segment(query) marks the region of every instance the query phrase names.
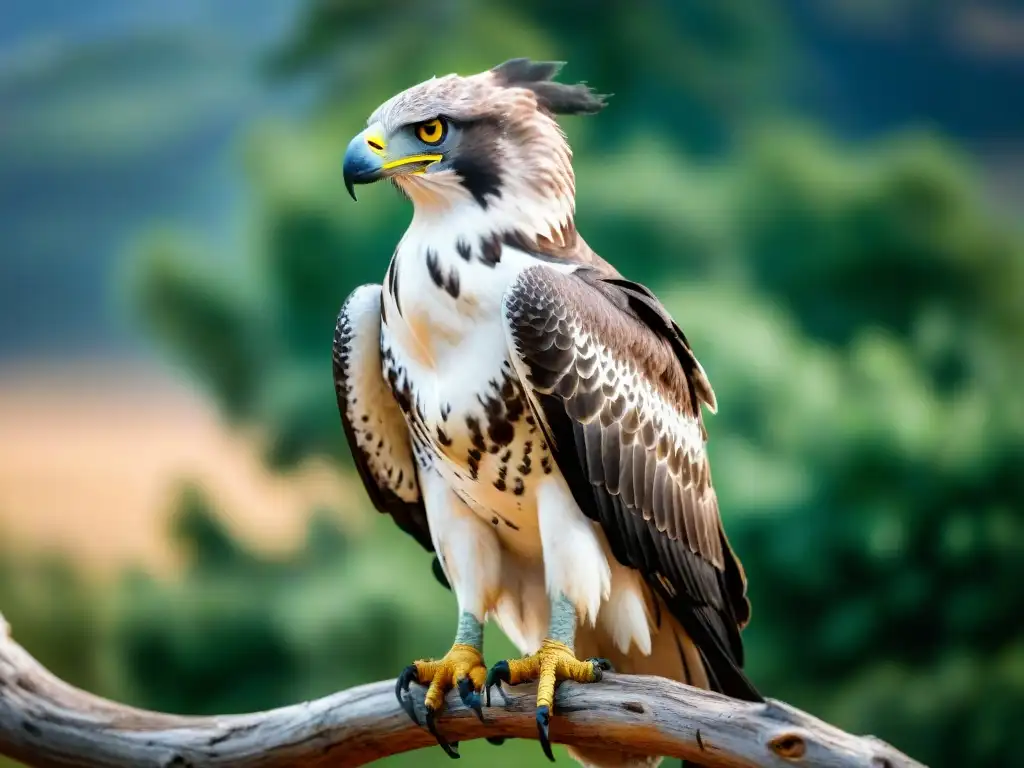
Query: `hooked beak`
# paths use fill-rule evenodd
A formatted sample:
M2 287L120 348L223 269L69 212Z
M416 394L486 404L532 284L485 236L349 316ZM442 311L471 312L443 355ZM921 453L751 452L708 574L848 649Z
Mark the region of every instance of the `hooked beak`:
M428 166L442 159L441 154L416 154L389 160L385 142L377 126L371 126L354 137L349 144L344 157L343 166L343 175L345 186L351 197L355 200L354 185L371 183L385 177L403 174L422 174Z

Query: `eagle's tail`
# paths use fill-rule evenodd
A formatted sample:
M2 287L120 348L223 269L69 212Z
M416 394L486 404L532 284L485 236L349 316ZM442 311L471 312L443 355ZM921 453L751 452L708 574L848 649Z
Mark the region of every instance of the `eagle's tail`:
M680 681L696 687L717 691L736 698L760 701L761 696L738 668L727 658L718 659L712 650L707 661L681 625L670 613L660 598L655 597L659 604L654 612L660 619L660 627L652 628L652 650L649 656L642 655L633 647L630 654L624 655L615 648L611 638L600 629L581 626L578 631L576 648L579 658L594 656L608 658L616 672L645 675L654 675ZM573 758L588 768L655 768L662 759L604 749L597 745L584 748L570 747L568 751ZM684 761L683 765L689 768L700 768L699 764Z

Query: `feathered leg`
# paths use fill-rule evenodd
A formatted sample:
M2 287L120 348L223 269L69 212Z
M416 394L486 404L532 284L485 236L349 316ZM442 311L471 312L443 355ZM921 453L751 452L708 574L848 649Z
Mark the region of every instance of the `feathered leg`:
M548 634L537 652L524 658L500 661L489 670L485 685L487 702L490 706L490 689L496 685L504 698L501 682L511 685L537 680L538 684L536 716L540 743L547 757L553 761L549 732L555 687L561 680L572 680L583 683L598 682L611 665L604 659L577 660L574 649L577 624L583 617L595 622L601 601L607 598L610 590L610 568L593 523L583 516L562 479L558 476L538 488L537 502L546 581L550 600L550 617Z
M459 605L459 620L452 648L439 660L419 660L405 668L396 684L396 697L413 721L419 723L408 693L412 681L428 687L425 700L426 726L449 756L458 758L457 743L450 743L437 731L436 718L443 708L446 694L455 687L464 703L482 718L481 690L487 676L483 658L483 621L497 594L500 569L500 547L495 533L463 503L434 471L425 471L420 478L433 543L446 578L456 595Z

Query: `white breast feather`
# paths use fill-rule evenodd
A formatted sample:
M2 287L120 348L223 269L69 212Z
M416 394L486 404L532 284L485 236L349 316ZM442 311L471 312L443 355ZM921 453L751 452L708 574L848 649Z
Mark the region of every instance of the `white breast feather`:
M446 460L440 451L434 458L434 471L458 497L432 492L426 501L436 548L449 555L453 588L471 601L479 598L479 585L490 583L493 571L482 572L478 553L486 552L498 562L500 588L488 606L510 638L524 652L535 650L546 629L548 604L544 594L565 594L575 603L582 620L598 625L623 652L633 643L641 652L650 653L651 639L642 586L636 574L613 561L601 528L582 514L557 469L550 475L535 474L522 498L494 490L487 466L497 458L491 453L483 457L479 479L471 479L464 466ZM503 246L500 262L492 266L460 257L455 244L462 239L476 246L480 235L465 234L478 226L482 236L496 224L473 205L457 227L442 227L427 219L414 219L396 255L401 319L391 301L387 307L391 329L384 334L407 373L429 428L441 423L455 431L468 415L480 412L480 397L506 361L515 364L506 335L501 303L506 291L523 270L538 264L566 273L578 268L573 264L547 264L516 248ZM460 292L457 299L434 284L426 268L427 248L436 255L438 268L459 271ZM494 513L516 525L469 525L457 515L431 512L431 504L460 504L488 524ZM625 364L599 343L600 366L621 384L628 375ZM409 349L413 326L429 334L430 363L424 365L422 352ZM444 406L451 407L446 422L440 417ZM524 439L517 429L516 446L520 450ZM645 400L640 407L655 408L659 404Z

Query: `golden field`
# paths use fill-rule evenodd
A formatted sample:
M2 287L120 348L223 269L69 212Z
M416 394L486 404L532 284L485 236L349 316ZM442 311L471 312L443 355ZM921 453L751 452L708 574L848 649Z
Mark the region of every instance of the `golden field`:
M258 435L233 433L223 424L215 408L197 388L156 367L92 364L22 366L0 372L0 536L18 549L69 555L98 573L109 574L129 563L163 574L177 563L167 528L182 482L199 484L234 534L269 550L287 549L299 541L311 508L326 505L333 509L356 509L355 488L324 464L313 463L289 477L271 474L262 466Z

